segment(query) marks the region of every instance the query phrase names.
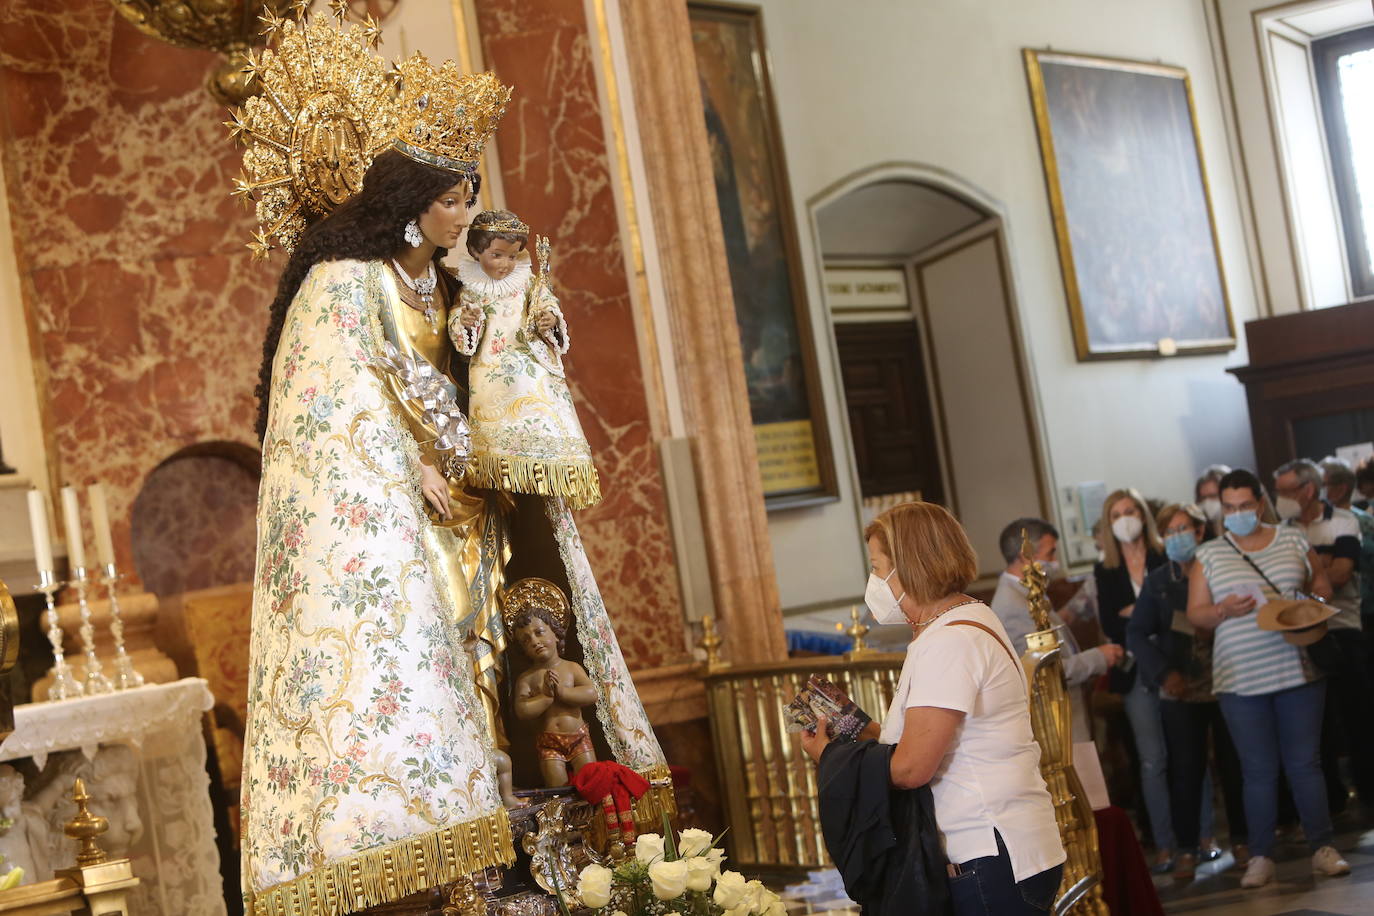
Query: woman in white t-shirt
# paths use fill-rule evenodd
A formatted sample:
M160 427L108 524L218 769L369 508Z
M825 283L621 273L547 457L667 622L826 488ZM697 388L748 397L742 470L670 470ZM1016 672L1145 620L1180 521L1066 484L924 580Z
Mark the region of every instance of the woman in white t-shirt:
M864 599L879 623L909 623L913 633L894 699L880 730L873 725L865 736L896 746L891 758L891 782L897 788L931 787L937 823L952 870L949 885L956 916L1048 913L1058 892L1065 857L1048 791L1038 769L1040 752L1032 734L1025 677L998 619L991 609L962 593L977 576L977 559L962 527L944 508L930 503L914 502L896 506L876 518L865 531L872 571ZM817 760L827 743L824 729L803 736L804 750Z

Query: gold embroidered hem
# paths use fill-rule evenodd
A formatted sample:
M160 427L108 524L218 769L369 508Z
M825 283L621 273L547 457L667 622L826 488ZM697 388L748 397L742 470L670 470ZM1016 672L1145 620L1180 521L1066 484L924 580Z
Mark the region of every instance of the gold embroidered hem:
M659 764L639 774L651 782L651 788L632 805L636 829L642 832L660 832L663 828L663 821L665 814L670 820L677 812L675 795L669 767L665 764Z
M508 815L504 809L466 823L454 825L355 854L309 871L297 878L245 898L245 910L252 916L341 916L372 906L392 902L441 884L449 883L486 868L513 864L515 858Z
M497 455L489 452L479 452L472 457L468 472L468 479L474 486L514 492L563 497L573 509L587 508L600 502L601 496L598 474L591 457L550 460L530 457Z

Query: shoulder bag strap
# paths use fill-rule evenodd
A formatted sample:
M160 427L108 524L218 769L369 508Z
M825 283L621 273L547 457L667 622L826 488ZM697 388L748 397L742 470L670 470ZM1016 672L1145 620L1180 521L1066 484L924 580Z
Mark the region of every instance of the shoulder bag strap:
M1274 593L1277 598L1283 599L1283 592L1274 585L1274 584L1264 572L1254 561L1251 557L1239 548L1231 539L1229 535L1224 535L1223 538L1228 545L1247 563L1257 572ZM1279 531L1276 529L1275 537L1279 537Z
M959 625L977 628L987 633L1004 651L1012 662L1014 667L1022 676L1022 681L1026 681L1023 669L1019 661L1011 650L996 633L993 629L980 622L966 619L961 619L949 622L948 626L954 626ZM1025 687L1029 692L1029 686L1027 682Z

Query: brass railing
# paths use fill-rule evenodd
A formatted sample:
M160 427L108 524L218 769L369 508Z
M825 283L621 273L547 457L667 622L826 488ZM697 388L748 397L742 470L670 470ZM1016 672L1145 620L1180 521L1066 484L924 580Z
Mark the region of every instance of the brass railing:
M904 654L862 652L854 656L803 658L777 663L716 670L706 675L707 699L726 811L731 859L736 867L824 867L830 864L820 829L814 766L801 750L797 736L788 733L782 710L814 673L830 679L875 719L881 719L892 700Z

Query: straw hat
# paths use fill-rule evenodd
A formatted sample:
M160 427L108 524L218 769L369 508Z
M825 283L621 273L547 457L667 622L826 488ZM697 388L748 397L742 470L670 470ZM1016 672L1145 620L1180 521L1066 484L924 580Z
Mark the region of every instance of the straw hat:
M1337 608L1314 599L1286 600L1287 599L1271 600L1260 609L1257 616L1257 626L1262 630L1282 632L1287 641L1296 646L1308 646L1320 640L1327 632L1326 621L1337 613Z

